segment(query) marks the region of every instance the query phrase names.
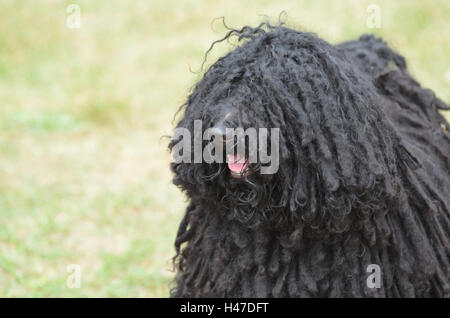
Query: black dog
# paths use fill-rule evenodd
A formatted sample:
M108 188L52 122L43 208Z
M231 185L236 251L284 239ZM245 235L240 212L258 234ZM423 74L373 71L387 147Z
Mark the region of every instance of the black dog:
M279 128L279 170L273 174L259 173L264 164L245 161L223 163L171 163L175 182L188 196L189 204L176 238L176 285L172 290L172 297L440 297L450 296L450 127L437 110L449 108L429 90L423 88L409 75L404 58L390 49L384 42L371 36L362 36L359 40L334 46L309 33L300 32L284 27L264 24L256 28L247 27L230 31L226 38L235 35L244 43L212 65L195 87L184 107L184 114L177 127L194 131L194 120L202 120L203 130L213 127L219 132L228 127ZM381 285L369 284L373 265L379 266ZM172 150L181 138L174 138L168 147Z

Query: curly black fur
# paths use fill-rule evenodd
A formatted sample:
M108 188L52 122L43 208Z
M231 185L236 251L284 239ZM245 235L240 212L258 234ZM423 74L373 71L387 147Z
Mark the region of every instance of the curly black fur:
M205 129L214 125L227 110L234 109L238 115L226 122L229 127L280 127L280 169L274 176L254 173L243 180L232 179L224 164L171 163L175 182L188 196L189 204L178 231L175 244L176 285L171 294L176 297L441 297L450 295L450 197L450 127L437 110L449 108L429 90L423 88L408 74L404 58L390 49L382 40L366 35L355 41L333 46L312 34L266 24L230 31L226 38L235 35L245 43L214 63L196 85L184 106L184 114L177 126L193 130L193 120L202 119ZM379 264L382 271L382 288L369 289L366 284L368 264ZM178 140L174 140L169 145L170 150Z

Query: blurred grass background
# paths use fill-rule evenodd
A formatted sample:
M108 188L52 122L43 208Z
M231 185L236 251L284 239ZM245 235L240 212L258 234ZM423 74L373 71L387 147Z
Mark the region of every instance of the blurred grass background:
M188 69L199 70L204 54L211 42L225 35L225 29L217 18L225 15L228 26L254 25L269 17L274 23L282 10L286 11L288 26L314 32L332 43L352 39L367 32L379 34L408 59L410 71L424 86L432 88L445 101L450 101L450 1L434 1L317 1L313 0L275 1L169 1L165 0L135 1L113 1L0 0L0 296L55 296L166 297L172 275L170 262L175 234L185 205L183 195L171 184L169 166L170 158L166 148L167 140L160 137L171 133L173 115L199 76ZM82 286L78 289L66 288L67 264L80 264L82 271ZM71 2L81 6L81 29L66 28L66 8ZM366 24L368 4L378 4L381 10L381 29L368 29ZM209 56L208 64L231 47L223 43Z

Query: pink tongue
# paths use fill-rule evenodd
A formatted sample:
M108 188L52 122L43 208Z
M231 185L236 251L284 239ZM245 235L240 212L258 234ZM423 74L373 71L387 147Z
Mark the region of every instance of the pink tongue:
M228 159L228 166L231 171L236 173L240 173L244 171L247 165L247 161L245 157L244 158L240 158L236 155L232 154L229 154L227 155Z

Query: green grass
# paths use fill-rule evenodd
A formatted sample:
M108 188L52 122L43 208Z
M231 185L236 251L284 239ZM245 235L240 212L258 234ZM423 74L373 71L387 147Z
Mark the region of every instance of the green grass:
M450 52L450 3L446 1L299 1L136 1L49 1L1 0L0 8L0 296L56 296L166 297L172 277L170 260L173 255L173 241L185 204L184 196L170 183L169 156L163 136L170 134L174 113L200 75L190 72L199 70L204 53L212 41L222 36L225 30L218 17L225 16L228 25L239 27L260 22L268 15L274 22L283 10L287 12L288 26L315 32L332 43L354 38L363 33L373 32L383 37L407 58L412 74L444 100L450 101L450 61L448 57ZM68 29L65 24L66 6L77 2L81 7L81 29ZM78 289L66 288L68 264L80 264L83 285ZM381 5L381 29L368 29L366 8L370 3ZM223 43L215 49L208 59L208 64L232 47Z

